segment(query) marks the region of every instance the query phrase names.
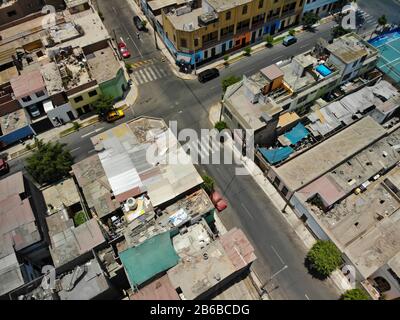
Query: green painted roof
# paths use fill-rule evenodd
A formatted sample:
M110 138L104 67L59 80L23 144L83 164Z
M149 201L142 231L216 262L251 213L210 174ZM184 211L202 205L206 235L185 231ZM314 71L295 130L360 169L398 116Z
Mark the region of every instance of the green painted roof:
M125 250L119 254L121 260L126 272L131 285L140 285L158 274L169 269L177 264L179 260L179 258L172 244L169 232L165 232L149 239L136 247Z

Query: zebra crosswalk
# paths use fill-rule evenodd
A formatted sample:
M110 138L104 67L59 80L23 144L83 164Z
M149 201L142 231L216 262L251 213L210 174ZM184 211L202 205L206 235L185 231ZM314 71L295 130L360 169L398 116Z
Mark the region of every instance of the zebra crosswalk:
M173 74L171 70L168 68L169 69L164 68L160 68L155 65L151 65L143 68L141 68L131 74L131 78L136 85L143 85L143 84L158 80L159 79L167 77Z
M372 16L366 12L360 9L358 9L359 14L364 18L365 23L371 24L375 24L376 22L376 18Z
M207 159L215 153L219 151L220 151L220 143L218 142L211 141L211 139L207 140L202 139L199 139L189 142L184 145L184 149L188 155L190 155L194 161L202 159Z

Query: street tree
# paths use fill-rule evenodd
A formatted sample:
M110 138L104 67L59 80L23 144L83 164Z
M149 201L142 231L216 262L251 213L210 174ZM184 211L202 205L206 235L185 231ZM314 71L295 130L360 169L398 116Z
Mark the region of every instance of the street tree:
M73 163L73 159L69 151L65 149L65 145L58 142L51 142L45 143L41 140L35 141L36 148L31 156L26 159L26 168L29 174L41 185L55 182L67 176L71 170L71 166Z
M273 46L273 42L274 40L272 36L270 35L266 35L264 39L266 43L266 46L271 47Z
M304 28L307 29L311 29L313 25L317 23L320 19L320 17L316 14L312 12L309 12L305 13L302 19Z
M99 97L93 104L94 109L96 113L101 117L99 118L105 118L105 117L109 111L113 109L114 100L111 96L103 95L103 94L99 96Z
M226 129L227 129L227 126L226 122L222 121L217 121L219 122L216 122L214 127L220 132Z
M379 26L382 28L384 28L387 24L388 23L387 19L385 15L383 15L379 17L377 21Z
M350 31L346 29L341 26L337 26L332 29L332 37L334 38L338 38L344 35L349 33Z
M340 300L370 300L369 296L361 289L357 288L349 290L348 290L341 296Z
M205 191L209 194L211 194L214 190L214 180L210 177L211 176L205 175L202 177L204 182L203 184Z
M222 84L223 92L225 92L229 86L230 86L242 80L242 78L241 77L233 76L229 76L231 77L227 77L222 80Z
M323 277L327 277L342 264L342 260L341 253L338 249L333 242L329 241L318 240L310 250L307 255L307 259L309 264L310 271L315 271L319 275Z

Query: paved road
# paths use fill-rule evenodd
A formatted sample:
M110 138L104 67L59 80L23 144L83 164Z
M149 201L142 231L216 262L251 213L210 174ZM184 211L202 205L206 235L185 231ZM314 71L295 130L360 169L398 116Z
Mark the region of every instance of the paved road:
M380 16L384 15L388 18L388 22L391 23L400 24L400 19L399 15L400 9L400 1L398 0L358 0L357 3L360 9L364 11L370 16L375 18L376 21Z
M99 0L98 4L105 17L105 24L112 34L114 29L117 37L123 37L134 54L130 62L137 64L135 80L139 87L140 94L135 107L135 116L129 110L125 118L118 121L115 125L141 115L146 115L163 118L167 121L178 121L178 129L193 128L198 131L202 128L209 128L208 112L211 105L219 101L221 96L221 78L230 75L252 74L263 67L310 49L320 37L329 38L332 24L322 25L316 33L305 33L300 35L298 44L288 48L278 45L247 58L221 71L221 77L202 85L197 81L184 81L169 74L163 76L162 70L166 73L170 72L168 64L160 61L160 53L155 49L151 36L144 34L139 41L135 36L135 31L132 21L133 13L124 0L107 1ZM271 292L272 298L283 299L337 299L337 293L327 284L311 278L303 265L306 252L302 244L279 213L250 176L235 177L234 165L201 165L199 170L213 176L222 193L229 203L229 207L222 215L222 219L229 227L240 226L255 246L257 255L256 268L264 283L272 275L287 265L287 269L282 272L268 285L268 290L280 286ZM99 123L63 138L61 142L65 142L78 162L94 152L90 137L109 128L114 125L103 123ZM23 158L10 162L14 171L23 167Z

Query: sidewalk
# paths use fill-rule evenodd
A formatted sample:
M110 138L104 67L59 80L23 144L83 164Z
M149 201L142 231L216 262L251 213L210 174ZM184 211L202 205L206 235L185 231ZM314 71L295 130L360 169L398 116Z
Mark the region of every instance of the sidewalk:
M271 201L286 220L298 236L308 251L315 244L317 240L305 226L301 220L296 215L290 207L286 206L286 202L277 191L265 176L261 169L250 159L241 155L241 152L236 149L231 143L225 143L225 145L231 147L233 152L237 154L237 157L241 159L242 164ZM338 290L342 293L352 288L348 280L340 270L336 270L329 278ZM210 108L209 119L213 126L219 119L221 107L219 103Z
M175 59L167 48L157 32L156 33L157 45L160 50L165 57L170 63L171 68L175 75L179 78L185 80L196 80L198 76L193 73L189 74L181 73L176 63ZM148 19L142 12L138 5L133 0L128 1L131 7L142 20L146 20L148 23L149 29L154 35L154 31L152 23ZM214 68L222 69L225 65L225 61L222 56L222 58L197 69L196 73L198 74L207 69ZM244 56L243 47L242 50L239 50L233 54L229 54L229 63L231 64L240 61L241 59L248 58L247 56ZM266 46L264 40L263 42L250 46L252 45L246 46L252 48L252 54L254 54L268 49ZM322 24L328 23L333 20L333 16L329 16L320 20L316 27ZM301 34L305 31L301 25L292 29L296 30L296 34ZM274 38L281 38L285 37L289 34L289 30L284 32L276 35Z
M45 143L51 141L56 141L65 136L73 133L77 131L73 129L74 127L74 122L79 124L80 129L94 124L99 122L98 115L93 115L89 117L82 120L81 119L77 119L64 125L51 129L36 136L37 139L42 139ZM121 108L124 110L130 109L133 115L134 113L133 108L132 108L138 96L138 90L136 86L132 85L129 91L123 100L119 101L115 103L114 108ZM7 154L7 160L9 161L24 155L32 151L26 150L26 146L34 143L34 139L26 140L24 143L16 145L4 150L3 153ZM124 67L124 71L126 74L126 76L129 80L129 76Z

